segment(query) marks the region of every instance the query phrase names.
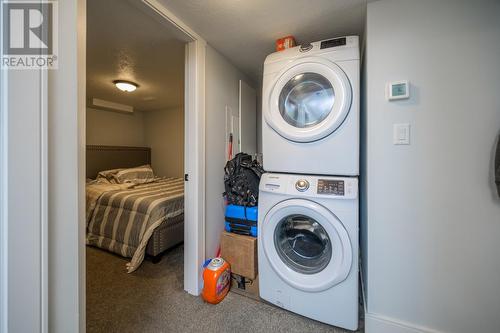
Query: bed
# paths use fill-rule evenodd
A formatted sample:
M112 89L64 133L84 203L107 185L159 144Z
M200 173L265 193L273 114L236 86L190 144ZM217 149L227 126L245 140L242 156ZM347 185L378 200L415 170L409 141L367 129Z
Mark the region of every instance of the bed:
M87 244L112 252L132 259L127 265L127 272L133 272L138 268L146 255L153 257L153 261L157 262L165 251L183 241L184 231L184 182L182 178L176 178L156 177L139 182L126 180L132 174L137 177L137 170L141 171L151 163L151 149L146 147L132 147L98 146L88 145L86 154L87 160L86 176L89 180L86 187L87 219ZM111 170L103 174L102 170Z

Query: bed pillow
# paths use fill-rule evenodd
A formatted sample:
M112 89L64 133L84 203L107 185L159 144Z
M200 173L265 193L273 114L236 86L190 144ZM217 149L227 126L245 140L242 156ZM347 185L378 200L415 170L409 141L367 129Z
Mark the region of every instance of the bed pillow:
M115 169L100 171L96 177L96 181L100 183L111 183L116 184L117 182L115 178L115 175L119 172L126 169L122 168L118 168L120 169Z
M133 168L129 168L120 170L113 175L114 180L118 183L122 184L125 183L146 183L154 181L155 177L152 169L150 165L145 165Z

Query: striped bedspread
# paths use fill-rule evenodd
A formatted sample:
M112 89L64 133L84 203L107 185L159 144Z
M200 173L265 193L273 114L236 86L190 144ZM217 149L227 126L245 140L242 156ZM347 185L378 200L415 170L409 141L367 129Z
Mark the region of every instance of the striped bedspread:
M184 210L184 181L180 178L162 178L151 183L134 185L117 189L117 187L109 184L95 184L87 186L87 217L87 243L132 259L126 266L129 273L135 271L144 259L146 246L154 230L164 221L182 214Z

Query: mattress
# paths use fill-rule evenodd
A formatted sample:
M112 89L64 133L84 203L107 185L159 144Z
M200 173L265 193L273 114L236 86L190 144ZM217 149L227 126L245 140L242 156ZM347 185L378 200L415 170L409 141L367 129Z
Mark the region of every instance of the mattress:
M143 261L147 248L151 255L156 255L165 250L161 244L175 245L179 241L178 237L183 235L180 231L183 219L184 207L184 181L180 178L162 178L148 184L107 184L95 183L87 185L87 244L95 246L132 259L127 265L127 272L134 272ZM157 243L148 247L148 243L152 237ZM175 233L175 237L170 237L169 232ZM153 237L158 228L158 233Z

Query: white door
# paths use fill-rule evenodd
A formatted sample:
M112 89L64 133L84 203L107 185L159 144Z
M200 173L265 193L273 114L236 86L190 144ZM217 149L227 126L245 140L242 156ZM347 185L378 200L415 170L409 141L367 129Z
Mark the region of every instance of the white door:
M348 276L352 263L352 252L351 243L347 232L337 217L326 208L312 201L301 199L289 199L281 202L272 208L266 215L262 224L263 228L261 232L263 250L274 271L287 283L295 288L310 292L316 292L325 290L343 281Z
M332 62L322 58L312 57L297 60L286 67L277 77L275 84L270 86L264 95L265 100L263 102L268 104L264 114L267 124L273 128L278 134L291 141L298 142L311 142L319 140L331 134L342 124L350 109L352 97L352 90L348 78L341 68Z
M240 151L248 154L253 155L257 152L257 107L256 103L257 101L256 90L240 79L239 84L239 111L240 131L239 135L240 147Z

